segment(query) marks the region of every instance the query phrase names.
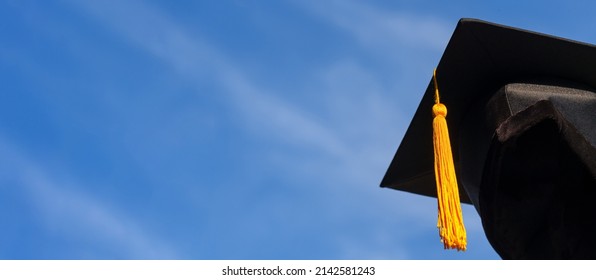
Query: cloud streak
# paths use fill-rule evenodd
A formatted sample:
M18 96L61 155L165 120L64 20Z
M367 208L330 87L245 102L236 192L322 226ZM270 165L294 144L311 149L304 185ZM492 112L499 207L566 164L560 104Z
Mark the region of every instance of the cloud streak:
M371 5L364 4L368 2L334 0L336 1L324 1L310 2L296 1L296 3L321 18L343 29L353 36L363 45L375 49L382 48L386 50L395 50L397 46L418 47L439 51L443 49L451 32L450 25L435 17L414 14L412 13L381 10Z
M345 145L325 126L309 118L299 110L280 99L274 97L272 93L254 84L240 71L238 66L230 62L228 58L194 33L190 33L163 14L152 7L135 1L122 2L118 1L85 2L73 1L73 5L77 5L114 31L129 42L160 59L198 85L207 81L216 82L224 88L232 105L243 115L243 119L249 122L250 126L260 132L273 130L277 132L271 137L281 137L284 141L316 149L317 151L339 155L347 152ZM135 17L128 16L134 11Z
M67 180L56 179L49 176L50 172L39 164L26 157L19 148L4 139L0 139L0 157L11 160L9 165L6 160L2 167L2 180L13 180L23 187L29 201L37 214L36 218L41 219L43 225L48 232L57 232L64 238L85 237L98 244L104 243L111 244L108 249L117 249L119 257L140 259L153 258L180 258L179 253L171 246L162 240L154 236L147 230L136 223L122 212L110 205L79 190L87 188ZM103 258L100 253L90 248L85 248L85 256L67 256L67 258Z

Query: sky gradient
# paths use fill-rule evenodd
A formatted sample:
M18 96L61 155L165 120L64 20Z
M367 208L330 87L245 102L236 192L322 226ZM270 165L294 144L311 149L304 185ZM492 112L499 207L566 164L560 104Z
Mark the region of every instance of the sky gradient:
M500 1L492 4L476 1L421 2L417 1L156 1L47 1L0 1L0 194L0 259L494 259L498 257L486 240L478 216L472 206L463 206L469 241L467 253L444 251L437 235L436 200L378 187L459 18L471 17L596 44L596 25L592 13L596 4L578 4L572 1Z

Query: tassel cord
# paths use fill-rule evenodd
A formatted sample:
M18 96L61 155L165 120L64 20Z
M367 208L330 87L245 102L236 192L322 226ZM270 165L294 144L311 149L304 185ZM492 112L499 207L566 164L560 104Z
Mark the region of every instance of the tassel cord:
M446 119L447 109L445 105L440 103L439 94L436 78L436 68L433 74L433 78L435 85L435 104L432 109L433 113L433 141L435 164L434 162L435 175L437 186L438 210L438 218L437 225L441 239L445 249L454 249L465 251L467 246L466 233L463 221L456 175L453 160Z

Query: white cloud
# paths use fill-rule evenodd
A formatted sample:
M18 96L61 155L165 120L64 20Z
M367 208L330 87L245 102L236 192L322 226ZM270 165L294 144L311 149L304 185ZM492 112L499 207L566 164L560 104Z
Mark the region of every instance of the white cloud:
M260 132L269 131L275 131L274 137L281 137L285 141L316 149L322 152L338 155L347 152L343 143L324 126L308 117L298 109L276 97L270 92L252 83L243 73L240 68L195 33L190 32L178 25L166 15L147 5L133 1L113 3L109 1L91 2L72 1L72 3L79 6L131 43L160 59L188 78L190 82L199 85L206 80L215 81L224 88L229 97L230 105L234 106L251 128L256 129Z
M89 186L84 187L68 181L53 178L48 171L39 164L26 157L17 146L11 144L4 139L0 139L0 157L10 160L10 164L6 163L2 164L1 180L16 180L24 189L31 206L47 232L58 232L63 238L85 237L97 244L111 244L105 249L117 251L122 258L180 258L175 249L162 240L154 236L118 209L100 200L80 191ZM89 257L94 258L101 257L101 253L93 251L99 248L83 248L86 252L83 258ZM68 258L77 258L77 256L71 256Z
M385 11L363 2L350 0L336 0L334 1L312 1L308 2L300 1L295 2L320 17L334 24L350 33L364 45L376 49L381 47L386 50L395 50L397 46L419 47L437 50L442 50L445 46L452 26L435 17L399 11Z
M339 61L327 69L319 70L320 81L308 81L320 84L314 90L319 91L317 102L322 102L326 112L316 112L321 118L315 119L299 107L284 101L281 95L264 88L250 80L239 65L235 64L227 57L194 32L188 31L162 12L140 2L131 1L123 2L117 1L117 5L110 1L92 2L73 1L72 3L81 7L130 43L162 60L188 78L189 82L199 85L207 79L215 80L228 96L227 100L243 118L249 128L272 137L281 138L284 142L307 147L325 155L346 160L361 157L378 156L379 152L376 148L383 142L383 150L388 148L393 149L395 132L391 132L383 137L386 128L391 126L397 131L403 130L405 123L395 124L401 117L396 105L383 99L389 89L385 88L375 79L374 75L353 61ZM346 11L361 10L368 11L365 16L374 17L377 11L351 5L341 5ZM134 16L129 15L134 11Z

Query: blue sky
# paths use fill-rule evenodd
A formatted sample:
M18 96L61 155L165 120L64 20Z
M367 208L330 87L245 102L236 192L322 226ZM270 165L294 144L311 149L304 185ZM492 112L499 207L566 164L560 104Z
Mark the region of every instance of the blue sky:
M467 253L443 250L436 230L436 200L378 187L459 18L472 17L596 44L595 5L571 2L469 1L231 1L52 1L0 0L0 232L0 259L498 259L484 236L479 218L472 206L463 206L469 241Z

